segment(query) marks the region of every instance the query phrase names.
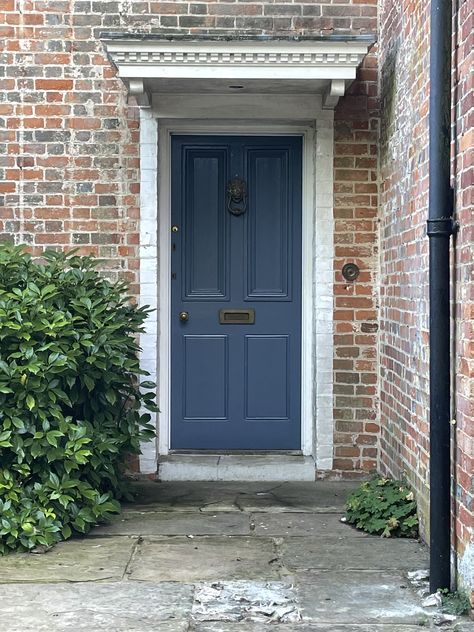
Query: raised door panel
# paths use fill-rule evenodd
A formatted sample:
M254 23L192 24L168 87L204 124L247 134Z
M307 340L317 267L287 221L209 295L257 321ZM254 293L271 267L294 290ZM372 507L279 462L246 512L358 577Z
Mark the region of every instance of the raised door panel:
M183 420L209 420L214 419L225 420L228 416L228 341L227 336L194 336L184 335L183 369Z
M184 278L184 300L203 300L228 299L227 281L228 259L227 215L224 211L225 207L226 150L221 148L185 149L183 188L182 224L185 237L182 255Z
M245 415L247 419L270 420L287 420L289 416L289 388L290 382L289 359L289 343L290 337L286 335L268 335L254 336L250 335L245 337Z
M247 253L246 264L247 300L290 300L291 260L289 249L291 234L291 224L289 196L289 179L288 174L289 164L288 149L270 149L253 149L248 151L248 175L249 205L247 221Z

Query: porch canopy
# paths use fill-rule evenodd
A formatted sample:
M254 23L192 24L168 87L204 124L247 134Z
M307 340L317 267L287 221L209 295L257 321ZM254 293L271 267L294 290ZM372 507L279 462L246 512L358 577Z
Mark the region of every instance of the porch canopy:
M375 41L375 35L299 37L282 38L261 36L255 38L236 36L173 36L113 33L106 33L101 38L109 56L129 90L129 94L136 97L140 106L152 107L158 116L179 119L183 101L187 101L185 109L187 118L193 114L193 106L184 95L199 95L195 107L195 117L211 117L223 111L231 95L235 107L237 94L241 118L258 118L255 108L256 101L252 96L265 94L274 96L269 98L268 108L274 100L276 108L285 110L285 102L295 118L311 118L310 96L319 95L321 107L333 109L356 75L357 68ZM296 95L308 97L298 100L298 112L293 111Z

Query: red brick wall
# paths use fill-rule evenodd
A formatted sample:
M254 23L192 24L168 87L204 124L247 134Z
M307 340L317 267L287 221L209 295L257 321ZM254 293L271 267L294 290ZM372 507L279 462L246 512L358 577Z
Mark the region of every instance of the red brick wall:
M79 246L82 253L93 253L108 260L103 264L112 276L118 273L132 284L137 282L138 160L138 134L137 111L127 107L124 89L94 38L94 27L103 20L96 14L70 13L71 6L91 3L60 1L42 2L6 0L0 3L0 36L2 40L0 87L0 167L2 171L0 194L2 241L14 236L17 241L31 245L33 252L40 252L45 246L64 247Z
M36 249L51 245L61 247L80 246L82 252L92 252L110 260L110 269L118 271L130 282L137 281L138 161L138 126L136 109L127 107L125 90L104 54L98 38L101 31L210 32L259 33L322 33L375 31L375 1L357 2L229 2L139 1L127 2L79 0L1 0L0 5L0 36L3 45L0 60L0 149L2 225L2 239L12 235Z
M0 174L0 220L1 238L27 243L36 254L47 246L62 248L80 247L80 253L93 253L104 259L103 267L111 277L121 276L132 284L132 292L138 293L138 238L139 204L138 108L127 105L126 91L106 57L99 39L100 32L138 32L307 35L375 33L377 26L377 0L278 1L233 2L219 1L192 1L0 0ZM376 215L376 134L377 116L375 58L370 57L348 96L342 99L336 113L335 167L336 171L336 253L335 410L336 421L335 466L338 471L371 470L376 466L377 441L376 404L376 307L374 295ZM340 272L343 263L354 260L361 266L361 276L356 283L343 282Z
M428 194L429 23L429 3L390 0L384 3L380 18L380 57L382 125L379 151L381 187L380 232L381 259L380 264L380 327L381 469L397 477L405 474L416 489L423 531L427 532L429 511L429 393L428 370L428 241L426 234ZM474 306L472 249L473 227L472 204L473 165L472 158L472 139L473 105L472 88L473 0L467 0L454 18L457 32L453 40L456 48L454 88L453 133L453 183L456 188L457 217L461 223L453 263L453 278L455 282L456 324L453 351L456 392L453 402L453 416L457 422L453 434L456 464L453 470L456 525L454 544L459 554L461 574L466 580L472 562L473 424L473 326Z
M455 521L456 545L459 556L459 571L464 580L470 573L471 581L471 591L474 591L473 571L474 565L474 254L473 250L474 238L474 82L473 78L474 56L474 0L468 0L460 4L458 12L455 16L454 97L453 117L455 142L453 146L453 183L456 193L456 214L460 227L456 240L454 275L456 287L456 319L454 359L455 385L455 411L456 425L454 434L456 459L455 482Z
M377 267L378 195L377 145L379 108L377 84L376 54L372 53L365 61L349 93L338 105L335 112L334 176L335 180L334 214L335 220L335 285L334 387L335 403L334 470L344 471L355 470L366 474L377 469L379 424L378 419L377 374L377 348L378 326L376 279ZM343 265L350 262L355 263L360 267L360 275L356 281L346 281L341 272Z

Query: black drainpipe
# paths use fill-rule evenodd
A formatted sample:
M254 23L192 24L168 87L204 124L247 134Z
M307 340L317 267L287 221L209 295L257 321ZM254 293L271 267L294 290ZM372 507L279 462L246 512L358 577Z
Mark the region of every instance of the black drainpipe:
M452 0L431 0L430 84L429 139L429 215L427 232L429 240L430 351L430 592L451 587L450 574L451 524L450 405L450 268L450 237L453 233L453 197L450 185L450 155L452 4Z

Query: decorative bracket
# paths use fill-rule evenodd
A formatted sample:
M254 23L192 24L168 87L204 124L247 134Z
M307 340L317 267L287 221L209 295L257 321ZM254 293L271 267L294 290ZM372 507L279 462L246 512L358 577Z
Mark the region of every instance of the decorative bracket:
M129 95L135 97L139 106L147 108L151 107L151 98L149 93L145 88L143 79L138 79L132 78L128 80L128 91Z
M340 97L344 96L345 92L345 85L346 83L344 79L332 79L329 87L323 97L323 109L334 109L338 102Z

